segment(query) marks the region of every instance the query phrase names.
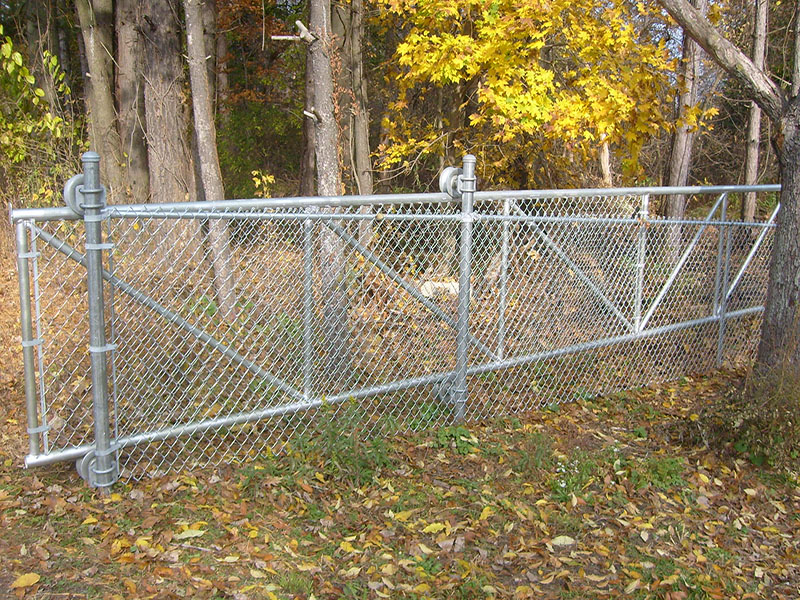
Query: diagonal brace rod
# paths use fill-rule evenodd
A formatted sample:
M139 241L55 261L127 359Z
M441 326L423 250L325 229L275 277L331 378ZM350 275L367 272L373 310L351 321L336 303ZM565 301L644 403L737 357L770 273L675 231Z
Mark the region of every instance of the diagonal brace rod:
M177 326L239 365L282 391L292 398L299 401L306 399L304 395L284 381L213 337L201 329L193 325L177 314L164 307L147 295L134 287L103 269L102 274L103 279L130 297L135 301L152 310L169 322ZM70 259L86 267L87 263L87 257L62 240L34 226L37 236Z
M644 329L671 287L687 261L689 256L696 246L700 238L711 221L719 206L727 197L727 193L722 193L708 213L701 226L673 269L664 285L659 292L643 319L640 328Z
M575 262L571 260L551 237L536 224L528 221L523 221L523 224L532 230L576 275L600 300L625 327L632 332L635 331L635 327L622 313L612 301L608 299L604 293L583 271ZM511 206L514 212L523 217L529 216L524 212L514 200L511 200Z
M729 301L754 257L764 240L771 227L764 227L760 233L754 244L736 275L726 294L726 301ZM773 224L782 205L778 203L766 224L769 226Z
M404 280L398 273L371 251L365 247L339 225L329 221L322 221L325 225L346 243L353 248L388 277L435 315L455 330L457 326L456 322L442 310L432 301L420 293L415 287ZM492 350L471 334L467 334L469 342L486 355L493 359L499 358Z

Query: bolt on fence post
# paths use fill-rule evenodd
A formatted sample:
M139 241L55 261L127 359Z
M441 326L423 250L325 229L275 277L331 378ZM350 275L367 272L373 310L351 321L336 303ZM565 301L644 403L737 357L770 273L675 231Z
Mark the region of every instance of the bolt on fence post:
M41 451L40 433L44 430L39 426L36 387L34 346L41 342L33 337L29 260L35 256L31 253L28 239L27 222L17 222L16 229L17 260L21 322L21 331L24 371L24 384L27 418L27 432L29 436L29 454L36 457Z
M498 336L497 353L498 359L503 359L505 352L505 343L506 327L505 316L507 308L507 287L510 244L510 223L508 219L510 212L510 199L505 199L503 203L503 215L505 218L502 223L501 254L500 287L498 321Z
M723 262L721 287L719 285L719 320L716 363L717 368L722 367L724 356L724 343L726 324L727 302L727 293L730 269L731 241L731 230L730 226L720 224L720 240L725 234L724 247L725 248ZM727 218L727 195L723 201L721 212L721 222L725 222Z
M100 156L94 152L85 152L82 157L84 175L82 188L85 232L86 238L87 276L90 340L89 348L91 363L95 439L94 460L89 463L87 472L89 484L102 489L108 489L118 478L115 450L111 445L107 365L107 352L112 349L106 342L105 311L103 289L103 251L109 249L112 245L103 243L102 236L103 211L105 207L105 189L100 185L99 170Z
M472 255L473 200L476 189L475 165L476 157L469 154L463 157L461 179L461 215L458 300L456 342L456 362L452 392L452 398L455 408L454 419L458 424L464 420L468 393L467 378L469 339L469 316L471 293L470 286Z
M634 333L640 333L641 331L644 278L646 259L647 232L649 213L649 195L646 194L641 197L641 204L639 212L639 222L637 236L637 253L635 291L634 320Z

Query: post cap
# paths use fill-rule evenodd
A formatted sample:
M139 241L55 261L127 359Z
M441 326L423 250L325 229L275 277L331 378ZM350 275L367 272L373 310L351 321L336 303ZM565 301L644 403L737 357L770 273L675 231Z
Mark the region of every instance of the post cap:
M99 163L100 161L100 155L96 152L92 151L88 151L83 153L81 158L84 163L90 162Z

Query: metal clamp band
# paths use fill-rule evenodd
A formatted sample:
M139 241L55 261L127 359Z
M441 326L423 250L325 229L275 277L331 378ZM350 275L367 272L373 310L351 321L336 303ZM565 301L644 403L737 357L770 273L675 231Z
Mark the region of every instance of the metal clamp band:
M29 259L33 258L37 258L41 256L41 253L37 251L38 252L30 252L18 253L17 256L18 258Z
M83 218L84 222L101 222L106 220L111 216L107 210L104 210L98 214L84 214ZM84 208L105 208L104 204L103 206L92 206L80 205Z
M35 338L37 339L27 340L22 340L21 345L24 348L33 347L41 345L43 343L43 339L41 338Z
M104 450L94 450L93 453L95 457L103 456L107 456L115 454L117 452L118 448L116 444L112 444L108 449Z
M36 434L46 432L50 430L50 426L46 424L40 426L32 428L27 428L26 430L28 434Z
M117 345L115 344L108 344L104 346L89 346L88 349L90 353L104 353L108 351L112 351L116 349Z
M109 242L104 243L85 243L85 250L110 250L114 248L116 244Z

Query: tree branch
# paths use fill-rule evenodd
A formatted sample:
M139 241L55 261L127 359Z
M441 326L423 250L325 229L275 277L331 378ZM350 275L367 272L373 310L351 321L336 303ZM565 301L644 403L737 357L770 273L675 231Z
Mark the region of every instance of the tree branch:
M775 121L779 121L784 112L788 99L785 93L763 70L756 67L750 59L717 31L705 17L686 0L659 0L670 14L699 45L724 69L739 80L744 85L752 99Z

